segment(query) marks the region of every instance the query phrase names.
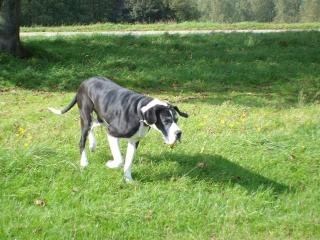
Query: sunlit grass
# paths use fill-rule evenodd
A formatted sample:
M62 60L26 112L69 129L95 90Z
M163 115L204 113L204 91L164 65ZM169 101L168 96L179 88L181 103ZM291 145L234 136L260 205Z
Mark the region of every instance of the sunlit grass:
M294 23L290 24L286 23L268 23L246 22L227 24L223 24L207 22L184 22L180 23L170 22L163 22L165 23L143 24L136 23L134 24L126 24L104 23L100 23L88 25L59 26L55 27L49 26L44 26L22 27L21 30L23 32L38 32L53 31L53 32L74 31L128 31L165 30L165 31L172 30L241 30L264 29L286 29L290 30L294 29L315 30L320 30L320 23Z

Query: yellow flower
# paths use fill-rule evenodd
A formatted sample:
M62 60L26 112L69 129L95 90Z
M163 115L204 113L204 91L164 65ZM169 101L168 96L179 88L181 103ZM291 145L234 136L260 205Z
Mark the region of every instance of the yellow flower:
M21 127L19 127L18 131L21 133L25 132L25 129Z
M33 138L32 136L29 136L28 139L29 140L31 141Z
M244 112L241 114L241 118L246 118L247 115L246 112Z
M24 147L28 147L29 145L30 144L26 143L25 142Z

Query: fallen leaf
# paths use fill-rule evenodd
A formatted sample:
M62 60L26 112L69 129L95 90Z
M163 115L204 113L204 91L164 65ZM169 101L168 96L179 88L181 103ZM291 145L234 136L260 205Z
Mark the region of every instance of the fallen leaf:
M204 162L198 162L197 165L198 168L206 168L207 166L208 165Z
M36 199L35 201L34 199L34 204L38 206L44 207L46 204L45 200L41 199Z

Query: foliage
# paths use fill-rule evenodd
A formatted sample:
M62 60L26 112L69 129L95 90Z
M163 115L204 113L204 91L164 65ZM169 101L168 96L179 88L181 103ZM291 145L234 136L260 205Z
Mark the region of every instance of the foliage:
M104 1L96 0L49 0L44 1L34 0L22 0L22 8L21 6L22 16L21 20L23 25L63 25L77 23L84 23L108 21L117 21L120 17L121 10L122 5L116 0L102 0Z
M275 16L275 11L274 0L250 0L250 3L252 15L252 19L259 22L272 22Z
M300 17L301 21L306 22L320 22L320 0L306 0L308 1L303 1L303 3L301 7L301 13Z
M229 23L245 21L268 22L276 21L281 22L318 21L320 9L320 0L219 0L67 0L48 0L44 1L36 0L22 0L22 25L28 26L33 25L58 25L83 24L101 22L131 22L184 21L197 20Z
M205 36L173 36L169 35L142 37L125 36L121 37L112 36L37 38L23 38L23 43L35 53L31 59L18 59L0 52L0 122L0 223L0 239L320 239L319 218L320 206L319 177L320 135L319 120L320 33L316 32L298 33L252 34L216 34ZM76 108L63 116L57 116L47 112L47 107L61 107L66 105L72 98L81 81L93 75L104 75L127 87L174 103L191 115L188 119L180 119L179 124L184 131L182 142L173 151L164 145L158 132L152 130L139 146L133 169L136 184L129 185L122 182L122 171L106 169L104 165L111 157L103 129L96 129L98 144L96 152L88 154L90 165L85 171L79 168L79 114Z
M285 22L298 22L299 20L299 13L301 5L302 0L277 0L276 3L276 9L277 13L276 17L276 21Z
M199 13L197 7L197 6L194 0L167 0L169 8L173 13L173 20L175 20L179 22L184 21L197 20L199 17Z
M231 0L219 1L221 0L213 0L213 7L214 5L213 12L213 16L215 16L216 21L219 22L234 22L235 8L235 1Z
M163 19L166 19L163 2L160 0L127 0L126 3L126 7L128 10L130 18L129 19L130 21L147 22L154 22L159 21Z

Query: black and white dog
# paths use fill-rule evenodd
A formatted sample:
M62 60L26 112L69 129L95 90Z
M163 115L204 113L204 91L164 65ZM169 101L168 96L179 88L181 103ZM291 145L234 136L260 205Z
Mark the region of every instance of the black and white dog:
M165 102L136 93L120 86L108 79L101 77L93 77L83 82L79 88L77 94L69 105L64 110L59 110L52 108L48 109L55 114L63 114L68 111L77 103L80 111L81 127L80 152L81 156L80 165L86 168L88 162L85 150L85 145L87 137L89 137L89 148L93 152L96 146L94 134L94 128L100 125L106 125L108 130L108 139L113 158L114 159L107 162L106 166L110 168L119 168L124 164L124 179L129 182L132 181L131 170L134 155L140 141L146 134L150 128L154 128L162 134L166 144L173 146L181 137L182 131L177 125L177 113L181 116L187 118L188 114L180 111L177 106L173 106ZM128 140L127 152L124 162L119 146L120 137ZM96 113L97 119L93 119L93 111Z

